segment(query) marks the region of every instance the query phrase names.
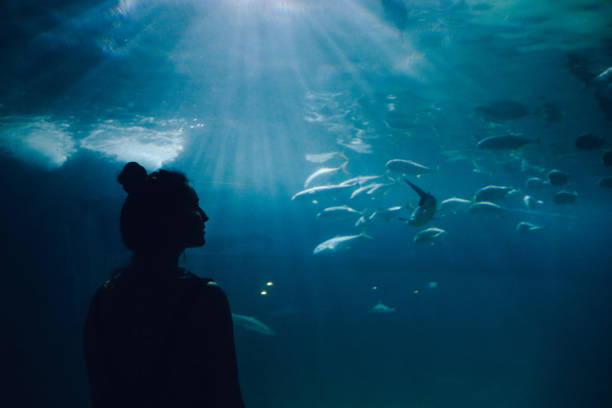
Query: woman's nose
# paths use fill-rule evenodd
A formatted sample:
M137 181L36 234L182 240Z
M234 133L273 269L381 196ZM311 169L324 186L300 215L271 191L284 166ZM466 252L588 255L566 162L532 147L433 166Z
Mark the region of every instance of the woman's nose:
M199 207L199 211L200 211L203 222L209 221L208 220L209 218L208 217L204 211L200 208Z

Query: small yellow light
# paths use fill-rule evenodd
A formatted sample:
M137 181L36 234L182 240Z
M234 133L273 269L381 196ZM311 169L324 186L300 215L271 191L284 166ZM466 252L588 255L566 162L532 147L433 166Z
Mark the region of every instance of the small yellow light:
M371 289L373 290L377 290L379 288L377 286L373 286Z
M264 296L268 294L269 293L265 290L262 290L260 293L260 295Z
M414 294L418 294L419 292L419 290L414 290L413 292Z
M274 286L274 283L271 281L270 281L266 283L266 286L271 287L269 286Z

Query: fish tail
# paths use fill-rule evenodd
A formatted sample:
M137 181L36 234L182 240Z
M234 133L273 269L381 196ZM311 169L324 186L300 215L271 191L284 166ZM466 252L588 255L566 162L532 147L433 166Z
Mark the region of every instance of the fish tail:
M365 230L364 230L360 233L360 237L361 236L365 238L373 240L375 238L368 234L367 234Z
M349 175L350 173L347 171L346 166L347 166L349 162L348 160L346 161L340 165L340 168L345 175Z

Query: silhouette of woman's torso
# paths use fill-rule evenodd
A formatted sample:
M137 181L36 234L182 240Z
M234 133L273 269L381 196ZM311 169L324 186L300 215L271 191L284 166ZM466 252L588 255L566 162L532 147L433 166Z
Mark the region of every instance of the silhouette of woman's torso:
M85 328L85 348L87 365L91 380L94 407L242 407L238 380L229 306L224 292L209 279L202 279L181 269L162 277L151 277L133 270L124 269L99 289L91 304Z

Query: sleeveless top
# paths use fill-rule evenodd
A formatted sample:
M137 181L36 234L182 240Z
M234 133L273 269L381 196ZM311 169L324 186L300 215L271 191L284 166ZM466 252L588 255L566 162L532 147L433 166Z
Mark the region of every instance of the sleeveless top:
M239 387L230 308L225 292L210 279L202 279L181 269L174 276L154 279L124 268L98 290L91 303L84 330L85 357L91 386L92 399L94 408L117 407L238 407L244 407Z

